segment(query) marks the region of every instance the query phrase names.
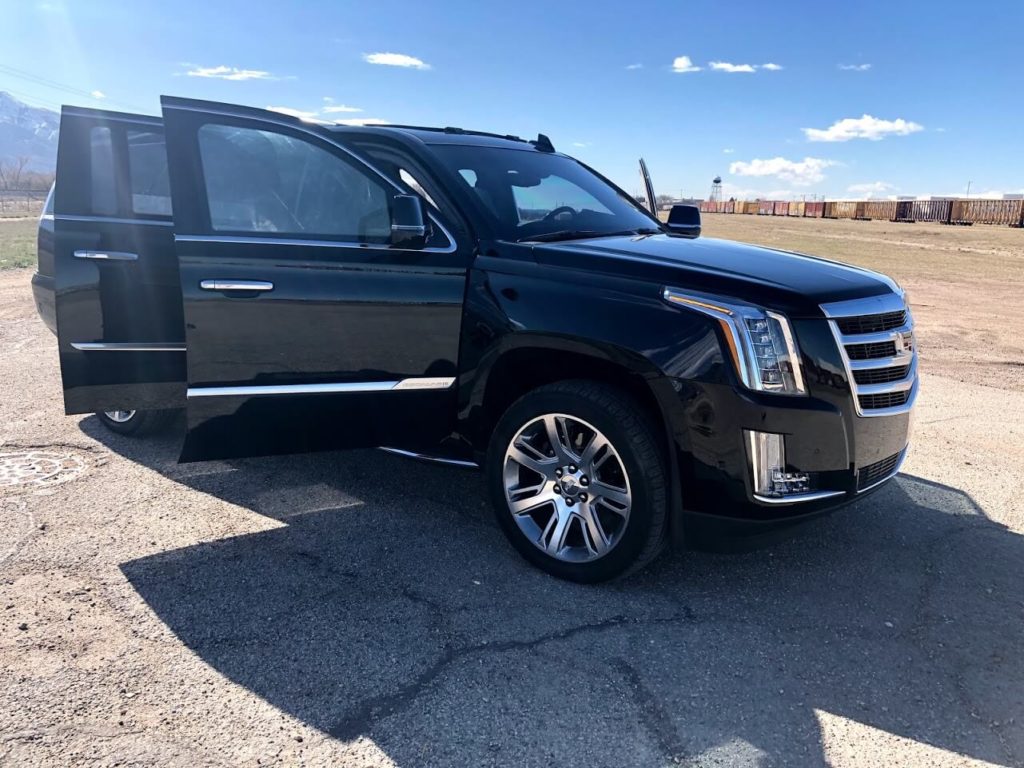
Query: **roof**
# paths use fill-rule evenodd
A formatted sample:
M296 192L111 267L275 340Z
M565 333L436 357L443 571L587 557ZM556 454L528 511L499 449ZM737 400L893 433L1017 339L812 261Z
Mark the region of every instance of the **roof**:
M466 145L521 149L532 149L536 146L534 142L512 135L503 135L452 127L435 127L396 125L370 125L366 126L332 126L330 130L341 132L379 133L384 135L397 133L415 138L426 144L442 145Z

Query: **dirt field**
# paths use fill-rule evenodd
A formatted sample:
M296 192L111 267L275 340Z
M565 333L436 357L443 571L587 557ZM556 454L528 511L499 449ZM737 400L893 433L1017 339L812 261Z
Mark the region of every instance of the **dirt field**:
M1024 765L1024 396L1021 373L1024 320L1024 231L708 216L705 233L803 250L883 268L909 288L917 319L925 369L911 452L902 474L883 489L783 541L746 554L685 553L663 558L629 581L585 588L551 580L520 562L492 522L476 473L421 464L373 451L179 465L175 435L140 442L107 433L92 416L63 417L55 341L33 312L27 268L0 273L0 766L228 766L239 765L472 766L765 766Z

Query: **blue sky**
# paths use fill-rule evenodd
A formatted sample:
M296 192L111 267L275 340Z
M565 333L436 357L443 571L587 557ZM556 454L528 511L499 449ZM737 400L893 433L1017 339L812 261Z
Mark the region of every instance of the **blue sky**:
M593 165L630 191L639 189L636 159L644 156L659 193L705 196L716 173L722 175L727 193L742 195L850 197L963 193L970 180L972 193L1024 192L1024 1L993 2L800 2L743 0L659 3L449 2L323 2L281 3L120 0L5 0L0 87L31 103L51 107L66 103L157 113L159 94L170 94L306 112L321 120L372 120L466 127L532 137L540 130L559 148Z

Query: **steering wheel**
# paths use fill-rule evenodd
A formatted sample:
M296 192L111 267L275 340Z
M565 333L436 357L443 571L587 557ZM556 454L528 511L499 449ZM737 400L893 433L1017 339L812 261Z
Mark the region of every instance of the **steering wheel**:
M559 215L563 213L570 213L574 218L577 214L577 211L573 208L571 206L563 205L552 210L543 217L542 221L551 221Z

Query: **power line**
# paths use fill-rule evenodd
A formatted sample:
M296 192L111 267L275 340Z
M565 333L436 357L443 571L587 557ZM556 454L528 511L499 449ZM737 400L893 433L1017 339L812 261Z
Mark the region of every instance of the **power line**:
M91 92L62 83L4 64L0 64L0 72L41 86L66 93L91 99L95 98ZM145 108L115 100L111 100L107 103L140 112L145 112Z

